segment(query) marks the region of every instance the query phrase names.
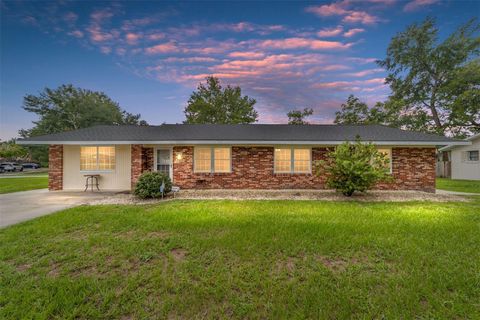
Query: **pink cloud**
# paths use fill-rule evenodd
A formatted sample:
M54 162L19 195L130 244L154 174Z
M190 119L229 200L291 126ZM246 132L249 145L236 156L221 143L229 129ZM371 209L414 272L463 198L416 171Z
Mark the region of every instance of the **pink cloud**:
M98 10L91 13L90 17L94 22L101 23L109 19L114 15L112 11L108 9L104 9L102 10Z
M374 78L365 80L343 81L321 82L312 85L313 88L322 89L327 89L346 90L357 91L364 90L363 86L376 85L383 85L379 87L383 87L385 80L384 78Z
M178 52L179 50L175 43L171 42L167 42L169 43L165 43L153 46L145 49L145 53L149 55L160 54L175 52Z
M164 62L173 63L171 62L192 63L210 62L214 62L218 60L217 59L209 57L192 57L184 58L174 57L170 57L163 60Z
M351 29L345 32L344 35L346 37L351 37L357 34L365 31L365 29L361 28L355 28Z
M343 16L342 21L346 23L355 23L370 24L374 24L380 21L381 19L364 11L359 11L348 9L352 2L347 0L342 0L344 1L336 2L326 5L314 6L310 6L305 9L306 11L322 17L333 16Z
M317 32L317 36L320 37L333 37L338 35L342 33L343 32L343 28L342 26L338 26L334 28L326 28L321 30Z
M361 71L352 73L345 74L348 76L357 77L362 77L376 73L383 72L386 70L380 68L376 68L374 69L365 70Z
M405 5L403 9L405 12L409 12L414 11L421 9L421 8L438 2L440 0L413 0Z
M342 19L343 22L350 23L356 23L369 24L373 24L377 23L380 19L377 17L369 14L363 11L352 11Z
M67 34L77 38L83 38L84 34L82 31L78 30L75 30L70 32Z
M128 44L133 45L137 44L139 39L143 36L142 35L138 33L134 33L130 32L131 33L127 33L125 37Z
M350 43L345 43L334 41L328 41L311 39L303 38L287 38L285 39L269 40L265 40L260 43L260 46L264 48L283 49L289 49L308 48L314 50L341 50L350 48L354 44Z
M343 15L348 13L348 12L345 8L348 2L346 1L340 1L342 2L337 2L326 5L316 6L310 6L306 8L306 11L320 16L324 16Z
M155 41L160 40L165 38L167 36L163 33L159 32L155 33L153 33L148 35L147 38L150 40Z
M234 58L238 58L255 59L264 57L264 54L259 52L247 52L235 51L237 52L232 52L227 55L230 57Z

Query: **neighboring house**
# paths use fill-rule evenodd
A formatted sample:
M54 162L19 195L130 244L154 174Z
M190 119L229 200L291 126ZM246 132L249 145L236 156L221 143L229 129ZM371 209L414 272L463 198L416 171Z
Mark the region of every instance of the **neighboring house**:
M203 188L222 189L325 189L325 177L314 175L312 162L325 158L328 149L345 141L354 141L358 135L364 141L371 141L390 157L393 182L377 185L379 189L435 191L435 158L437 146L471 144L467 142L456 140L437 135L406 131L379 125L279 125L269 124L233 125L209 125L167 124L158 126L98 126L72 131L18 140L19 144L49 144L49 190L81 190L85 183L85 174L100 173L100 188L104 190L131 190L143 171L160 171L169 175L175 185L185 189Z
M446 177L454 179L480 180L480 134L478 134L464 140L471 143L468 145L449 145L440 149L439 150L437 165L437 176Z

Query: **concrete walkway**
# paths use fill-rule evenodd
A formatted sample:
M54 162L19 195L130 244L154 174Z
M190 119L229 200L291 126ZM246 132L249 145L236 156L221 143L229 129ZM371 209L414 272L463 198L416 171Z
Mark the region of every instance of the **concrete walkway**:
M449 195L456 195L473 196L480 196L480 193L472 193L462 192L452 191L436 189L436 194Z
M57 211L83 204L87 204L93 201L99 200L112 195L112 193L70 192L56 191L58 192L50 192L46 189L41 189L37 190L9 193L0 195L0 228L38 217L50 214Z

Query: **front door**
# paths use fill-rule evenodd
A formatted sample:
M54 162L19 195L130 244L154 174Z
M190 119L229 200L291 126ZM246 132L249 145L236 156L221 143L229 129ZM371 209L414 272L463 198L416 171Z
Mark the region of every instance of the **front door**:
M170 174L171 163L170 150L168 149L158 149L157 152L157 171L165 174L171 177Z

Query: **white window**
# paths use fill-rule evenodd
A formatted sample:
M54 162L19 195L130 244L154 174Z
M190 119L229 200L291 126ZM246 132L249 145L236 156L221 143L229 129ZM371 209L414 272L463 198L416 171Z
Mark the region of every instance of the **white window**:
M467 159L468 161L472 161L474 162L479 161L479 150L474 150L470 151L467 151Z
M80 149L80 171L106 171L115 170L115 146L81 146Z
M307 148L297 148L290 147L286 148L274 148L274 173L311 173L311 149Z
M195 147L194 152L194 172L201 173L226 173L231 172L231 147Z
M379 148L378 151L386 156L389 161L389 170L391 174L392 172L392 149L390 148Z

